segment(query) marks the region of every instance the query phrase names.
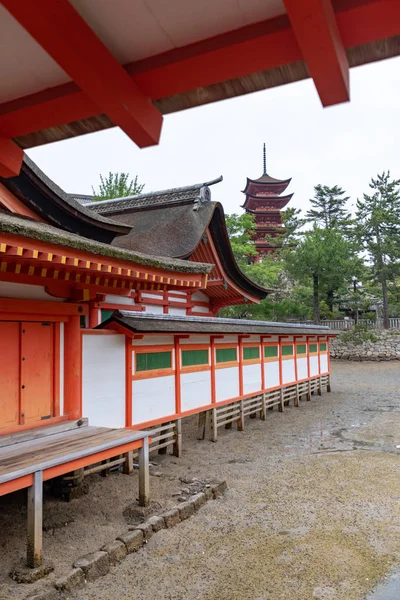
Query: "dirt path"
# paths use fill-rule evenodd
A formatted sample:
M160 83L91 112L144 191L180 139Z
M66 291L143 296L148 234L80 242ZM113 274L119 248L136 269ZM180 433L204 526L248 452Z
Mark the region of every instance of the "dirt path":
M248 420L244 432L222 430L217 443L196 441L195 419L184 423L184 456L178 460L171 456L158 457L158 477L151 477L152 497L164 507L177 501L172 495L182 488L178 477L227 478L229 489L223 499L208 502L195 516L172 529L158 532L141 551L130 556L107 576L87 586L75 596L82 600L156 599L191 600L310 600L314 599L361 600L394 565L400 563L400 487L398 445L400 441L399 365L395 363L333 363L333 392L303 403L299 409L291 407L283 413L268 412L267 421ZM121 511L132 499L132 478L113 474L109 479L93 478L89 497L66 504L50 502L63 516L72 514L75 522L44 537L45 548L56 560L56 571L65 573L78 555L98 548L106 541L110 541L126 527ZM3 577L0 581L0 598L19 598L21 591ZM10 539L15 549L21 549L14 536ZM7 546L7 531L0 543Z

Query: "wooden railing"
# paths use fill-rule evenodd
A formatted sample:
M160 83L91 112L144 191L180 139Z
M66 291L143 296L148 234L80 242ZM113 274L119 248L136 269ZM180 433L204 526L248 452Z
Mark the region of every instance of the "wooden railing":
M320 321L320 325L330 326L329 327L334 330L349 330L353 328L356 320L352 319L340 320L328 320ZM384 319L380 318L375 320L363 319L358 319L358 324L366 326L370 328L383 328L383 320ZM400 329L400 318L389 318L389 327L392 328Z

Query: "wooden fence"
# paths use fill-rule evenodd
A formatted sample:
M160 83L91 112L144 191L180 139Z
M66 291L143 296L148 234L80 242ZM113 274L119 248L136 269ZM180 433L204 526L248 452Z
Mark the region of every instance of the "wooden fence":
M355 319L347 319L345 320L329 320L321 321L320 325L330 326L329 327L334 330L349 330L353 328L355 324ZM370 328L383 328L383 320L384 319L380 318L375 320L363 319L358 319L358 324L366 326ZM389 318L389 327L392 328L400 329L400 318Z

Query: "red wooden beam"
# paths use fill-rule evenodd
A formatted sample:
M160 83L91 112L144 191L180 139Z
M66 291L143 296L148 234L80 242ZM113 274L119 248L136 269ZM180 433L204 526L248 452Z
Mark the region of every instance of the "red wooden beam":
M287 0L283 0L292 26L310 75L313 79L323 106L328 106L350 100L349 83L349 67L345 50L336 19L331 0Z
M234 78L301 60L303 56L287 17L282 16L249 26L127 65L125 69L133 81L151 101ZM41 92L0 104L0 135L12 138L97 115L102 112L96 102L72 82L45 90ZM400 16L400 2L396 0L333 0L338 27L345 49L397 35ZM27 4L30 0L15 0L15 4ZM11 0L0 0L4 4L14 4ZM37 2L30 3L37 6Z
M13 16L75 82L93 103L91 107L95 114L106 113L114 123L120 127L138 146L143 147L158 144L162 122L162 116L147 97L143 94L135 83L69 2L68 0L14 0L2 0L2 4ZM67 104L72 99L68 97Z
M24 153L22 149L17 146L14 142L9 139L0 137L0 176L7 178L17 176L19 173L22 165L23 155Z

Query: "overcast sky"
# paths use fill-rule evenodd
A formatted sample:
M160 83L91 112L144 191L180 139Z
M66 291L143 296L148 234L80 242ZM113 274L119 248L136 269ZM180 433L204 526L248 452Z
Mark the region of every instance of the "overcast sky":
M128 171L133 177L137 173L147 192L206 181L223 175L224 181L212 188L212 199L222 202L227 213L238 212L245 196L241 193L247 177L256 178L262 174L262 143L267 144L267 171L271 176L284 179L293 177L288 192L295 192L291 205L306 210L315 184L341 185L354 202L368 187L369 178L388 168L394 177L400 178L400 57L351 69L351 102L323 110L311 79L304 81L165 116L160 145L141 151L117 128L33 149L27 152L44 172L67 192L91 194L91 185L98 185L99 173L106 174L110 171Z

